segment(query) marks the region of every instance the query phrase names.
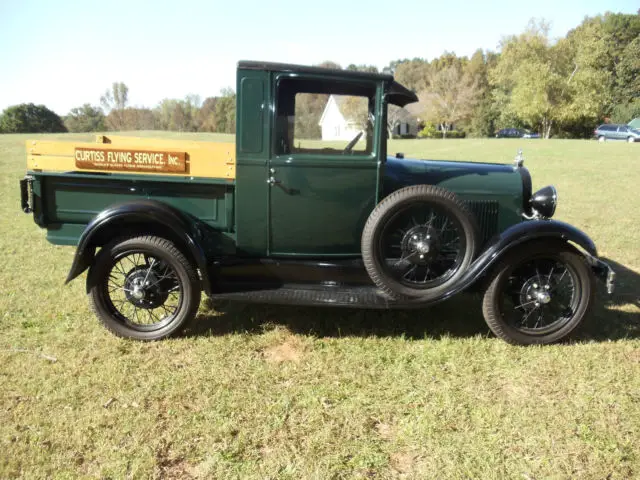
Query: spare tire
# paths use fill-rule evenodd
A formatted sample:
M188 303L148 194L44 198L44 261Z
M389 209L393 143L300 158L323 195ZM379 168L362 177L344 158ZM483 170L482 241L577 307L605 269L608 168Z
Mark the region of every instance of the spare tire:
M397 190L381 201L371 213L364 227L361 246L364 265L373 282L386 294L397 299L407 298L429 300L446 292L464 273L474 259L478 245L478 230L475 218L460 199L453 193L443 188L430 185L416 185Z

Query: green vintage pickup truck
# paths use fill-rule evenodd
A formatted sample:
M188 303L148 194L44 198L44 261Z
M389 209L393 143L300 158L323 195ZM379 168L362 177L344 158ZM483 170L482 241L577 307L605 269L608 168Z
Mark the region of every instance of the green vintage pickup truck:
M196 315L203 290L217 306L231 301L367 308L421 308L470 290L483 291L483 313L490 328L498 337L515 344L549 343L563 339L581 323L594 301L595 277L602 278L611 294L615 273L598 258L595 245L581 230L552 219L558 198L554 187L545 187L533 193L531 176L520 160L513 165L405 159L403 155L387 156L387 112L389 105L404 106L417 100L416 95L386 75L242 60L237 69L237 132L235 144L99 136L94 143L27 141L27 174L21 182L22 206L46 232L50 243L77 246L67 283L88 269L86 288L97 318L116 335L143 340L157 340L180 332ZM326 105L319 123L323 140L304 139L306 107L314 101Z

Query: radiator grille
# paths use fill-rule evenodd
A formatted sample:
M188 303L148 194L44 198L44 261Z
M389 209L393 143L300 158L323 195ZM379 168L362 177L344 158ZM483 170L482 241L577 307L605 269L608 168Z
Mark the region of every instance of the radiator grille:
M472 213L475 215L480 230L481 244L486 243L493 235L497 233L498 227L499 205L498 201L468 201L467 204Z

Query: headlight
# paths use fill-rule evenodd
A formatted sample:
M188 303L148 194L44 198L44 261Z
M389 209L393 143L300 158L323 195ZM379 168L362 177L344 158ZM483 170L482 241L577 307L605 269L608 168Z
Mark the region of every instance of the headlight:
M558 196L554 186L546 186L534 193L531 198L530 203L531 208L535 216L539 218L551 218L554 214L556 209Z

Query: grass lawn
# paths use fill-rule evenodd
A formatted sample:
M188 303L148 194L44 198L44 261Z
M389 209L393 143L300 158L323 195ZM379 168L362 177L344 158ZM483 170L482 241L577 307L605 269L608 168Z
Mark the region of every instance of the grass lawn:
M75 249L49 245L31 217L20 212L18 184L25 167L24 135L0 135L0 248L3 253L0 288L0 478L259 478L263 479L400 478L628 479L640 476L640 145L568 140L393 140L388 151L421 158L510 162L521 146L536 189L553 182L560 190L557 217L586 231L619 273L619 289L610 300L601 294L590 320L574 342L545 347L513 347L492 337L482 319L478 297L459 297L426 311L392 312L253 306L237 314L219 315L202 306L196 327L184 337L148 344L117 339L100 326L89 310L82 278L63 286ZM193 134L183 136L209 140L233 140L229 136ZM91 139L90 135L58 135L62 139ZM144 135L181 137L163 131Z

